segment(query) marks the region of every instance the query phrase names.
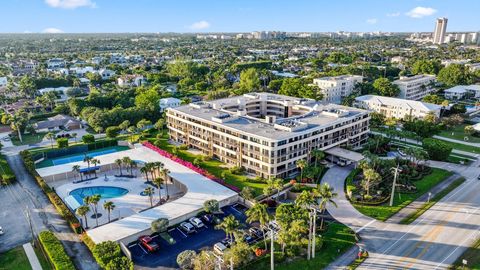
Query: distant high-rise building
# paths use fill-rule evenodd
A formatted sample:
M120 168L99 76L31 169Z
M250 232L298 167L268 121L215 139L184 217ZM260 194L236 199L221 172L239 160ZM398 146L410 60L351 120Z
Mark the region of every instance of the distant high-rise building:
M443 44L445 39L446 32L448 20L447 18L441 17L443 18L438 18L436 21L435 29L433 35L433 43L438 44Z

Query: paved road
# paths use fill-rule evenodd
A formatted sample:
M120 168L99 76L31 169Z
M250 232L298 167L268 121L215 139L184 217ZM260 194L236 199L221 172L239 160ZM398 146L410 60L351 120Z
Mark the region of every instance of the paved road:
M87 248L80 240L78 236L74 234L38 186L35 181L27 172L19 155L7 155L7 161L14 171L17 178L17 182L0 190L0 205L2 205L0 224L4 229L5 233L0 239L0 252L5 251L17 246L24 244L32 239L32 231L30 229L27 213L27 210L30 214L33 232L36 235L40 232L47 229L53 231L62 242L68 255L72 257L77 268L81 270L94 270L99 269L93 258Z
M480 182L476 178L480 172L478 159L470 167L447 163L430 161L431 166L452 170L465 177L467 181L449 194L427 211L411 225L404 225L374 221L369 221L369 217L363 217L352 207L347 207L343 210L337 210L329 205L328 210L335 218L359 232L362 239L361 244L369 251L370 257L357 269L447 269L480 235ZM335 186L339 196L337 202L343 205L348 202L344 196L343 189L343 182L341 176L345 175L345 168L334 167L329 170L330 174L325 176L325 180ZM343 269L351 258L343 256L328 268L332 269ZM334 183L335 180L342 183Z

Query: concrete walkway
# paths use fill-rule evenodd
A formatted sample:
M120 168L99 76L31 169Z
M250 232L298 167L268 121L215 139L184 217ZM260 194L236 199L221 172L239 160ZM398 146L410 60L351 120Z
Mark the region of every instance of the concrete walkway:
M42 270L41 264L40 263L38 259L30 242L23 245L24 250L28 258L30 264L32 268L32 270Z
M433 187L430 191L430 197L428 193L424 194L411 203L389 218L386 222L400 224L401 221L418 210L422 208L427 201L432 198L437 194L446 188L457 179L462 176L457 174L453 174L445 180Z
M432 137L434 138L451 142L467 145L469 146L480 147L480 143L474 143L466 141L453 139L451 138L435 135Z

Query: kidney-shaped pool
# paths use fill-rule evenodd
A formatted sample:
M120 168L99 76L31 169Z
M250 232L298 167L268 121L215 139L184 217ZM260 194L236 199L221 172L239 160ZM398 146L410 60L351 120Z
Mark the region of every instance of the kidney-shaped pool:
M130 192L126 189L118 187L108 186L95 186L91 187L84 187L73 190L68 194L74 196L74 195L78 196L83 199L84 197L93 195L98 194L100 195L102 199L108 199L120 197Z

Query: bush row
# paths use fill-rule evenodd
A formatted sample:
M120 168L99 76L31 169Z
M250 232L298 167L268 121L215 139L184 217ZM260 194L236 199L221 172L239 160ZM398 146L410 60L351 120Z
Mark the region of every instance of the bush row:
M39 239L44 248L50 260L57 270L75 270L74 264L70 258L66 253L61 243L52 232L48 231L42 231L39 235Z
M0 185L7 185L15 181L17 179L16 178L13 172L7 162L4 155L0 155Z
M42 177L37 173L33 159L31 153L27 150L23 150L25 151L20 152L20 155L23 160L24 165L27 170L37 182L38 184L47 196L52 204L54 205L56 209L69 224L73 231L80 234L82 230L79 222L77 218L68 208L64 203L60 197L47 185Z

